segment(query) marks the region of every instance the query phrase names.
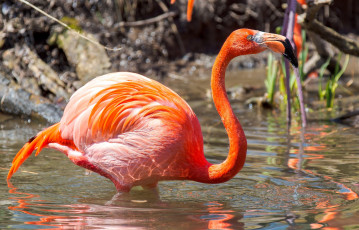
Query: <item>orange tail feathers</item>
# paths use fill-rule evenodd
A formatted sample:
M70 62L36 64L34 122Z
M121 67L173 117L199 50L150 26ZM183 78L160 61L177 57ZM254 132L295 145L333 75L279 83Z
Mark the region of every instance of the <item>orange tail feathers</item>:
M34 137L32 138L22 147L14 158L12 164L11 169L10 169L7 177L7 181L9 181L12 176L18 169L21 165L32 153L36 148L37 150L35 156L37 156L42 149L48 145L46 144L53 142L57 142L61 138L59 130L59 123L55 123L57 124L53 125L39 133Z

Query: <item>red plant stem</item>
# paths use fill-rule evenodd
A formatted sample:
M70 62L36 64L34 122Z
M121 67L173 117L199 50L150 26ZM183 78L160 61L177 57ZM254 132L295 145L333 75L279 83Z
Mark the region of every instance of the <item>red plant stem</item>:
M282 35L286 36L288 38L294 48L294 43L293 38L295 18L296 7L297 1L295 0L288 0L288 7L287 7L285 15L283 24ZM287 120L289 126L291 123L291 113L290 90L290 65L288 61L289 60L285 60L286 78L285 87L286 85L287 99ZM297 83L299 101L301 113L302 126L305 127L307 122L306 121L306 114L304 106L303 95L301 81L299 73L299 72L296 68L295 72Z
M285 77L286 75L285 84L287 96L287 122L288 128L290 127L291 123L291 100L290 83L290 63L286 60L284 60L285 64Z
M304 105L304 102L302 89L301 80L298 68L295 68L294 70L296 77L298 92L299 101L301 113L302 127L306 127L307 123L306 113Z

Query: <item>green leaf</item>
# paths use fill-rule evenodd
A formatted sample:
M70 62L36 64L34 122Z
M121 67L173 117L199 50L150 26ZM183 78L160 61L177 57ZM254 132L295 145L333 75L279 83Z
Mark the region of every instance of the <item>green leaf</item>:
M330 56L325 63L321 66L319 73L319 78L320 78L319 82L318 91L319 99L322 100L323 100L325 95L326 95L325 90L322 89L322 84L324 72L329 64L330 62Z
M332 82L330 79L327 83L326 90L326 107L328 108L332 108L333 106L333 102L332 87Z
M344 64L341 70L335 75L334 80L336 82L338 82L339 78L342 76L346 69L348 65L349 61L349 55L346 55L345 59Z
M334 75L336 75L339 71L340 64L339 64L341 59L342 53L340 52L337 58L337 60L335 68Z
M274 59L272 54L270 52L268 56L267 71L267 77L265 81L265 84L267 91L268 100L270 104L273 104L275 89L275 85L277 77L277 64Z
M300 61L299 71L301 79L302 82L304 79L304 65L307 59L308 55L308 50L309 50L308 46L306 42L306 31L304 30L303 29L301 34L302 38L302 45L303 43L301 54L300 52L300 57L301 63Z

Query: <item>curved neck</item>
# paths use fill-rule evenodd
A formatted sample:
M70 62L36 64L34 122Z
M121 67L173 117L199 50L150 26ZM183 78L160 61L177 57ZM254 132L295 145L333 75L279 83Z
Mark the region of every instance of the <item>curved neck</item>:
M228 64L238 53L235 56L231 55L230 49L230 45L226 42L223 46L218 56L217 57L212 70L211 85L213 98L215 106L221 118L228 135L229 141L229 152L225 161L220 164L211 165L208 169L208 178L211 183L218 183L226 181L230 179L238 173L242 168L245 161L247 149L247 141L243 130L238 120L233 111L227 96L225 85L225 72Z

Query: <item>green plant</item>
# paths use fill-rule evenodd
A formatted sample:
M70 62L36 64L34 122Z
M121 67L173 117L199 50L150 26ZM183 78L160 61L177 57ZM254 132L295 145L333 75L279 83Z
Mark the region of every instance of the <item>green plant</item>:
M303 29L301 33L302 39L302 50L299 55L299 72L301 79L302 83L304 79L304 63L306 62L308 55L308 49L309 51L308 44L306 42L306 31L304 30Z
M339 61L340 61L342 55L341 52L338 56L337 62L334 73L327 82L326 87L325 89L322 89L322 84L324 71L327 67L329 65L330 59L330 58L323 64L320 70L320 75L319 90L318 88L319 94L319 99L322 100L326 99L326 107L329 108L333 108L334 104L335 92L338 86L338 82L340 78L343 74L346 69L349 62L349 55L346 55L342 68L340 69Z
M330 62L330 56L325 63L321 66L319 73L319 81L318 92L319 98L320 100L324 100L324 98L326 94L326 90L323 90L322 84L323 80L324 71L325 71Z
M269 53L268 57L267 66L267 76L265 80L265 84L267 91L267 96L269 104L273 105L275 90L278 68L277 62L275 61L272 53Z
M269 104L273 105L274 98L276 86L277 81L279 84L278 89L283 98L285 102L287 95L285 87L285 68L284 59L282 58L280 62L276 61L272 53L268 54L267 70L267 74L265 82L267 97ZM302 40L303 48L299 56L299 71L302 82L304 77L304 64L307 59L308 53L308 46L306 42L306 34L304 30L302 32ZM295 74L291 70L290 77L290 88L291 92L295 92L296 84ZM276 30L277 33L280 33L282 27L277 27ZM297 97L293 97L295 102L297 101Z
M292 72L291 70L289 78L290 77L289 83L290 89L291 93L292 92L296 86L295 75L293 71ZM285 90L284 81L285 81L284 76L285 76L284 74L286 70L285 71L285 66L283 57L282 56L281 63L281 67L283 72L282 77L283 75L282 81L283 87L284 88L280 87L281 91L282 94L286 94Z

